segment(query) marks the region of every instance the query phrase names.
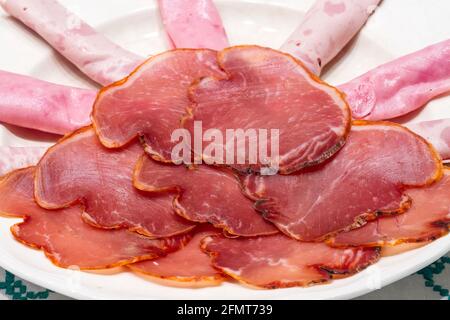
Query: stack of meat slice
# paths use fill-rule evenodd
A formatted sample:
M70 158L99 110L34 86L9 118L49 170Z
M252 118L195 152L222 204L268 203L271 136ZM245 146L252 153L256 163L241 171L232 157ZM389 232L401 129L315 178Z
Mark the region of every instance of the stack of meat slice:
M442 168L440 157L426 141L402 126L386 122L351 121L350 111L343 95L311 74L293 57L275 50L253 46L230 47L219 52L204 49L174 50L150 58L128 77L103 89L97 97L92 114L93 125L80 129L65 137L47 151L37 165L9 173L0 181L0 211L6 215L23 217L25 221L11 228L13 235L24 244L44 250L53 263L62 267L77 266L81 269L100 269L126 265L137 274L195 286L214 285L230 279L261 288L304 286L354 274L378 260L383 246L434 239L448 232L450 201L450 172ZM195 136L194 121L201 121L204 130L213 129L224 135L227 129L279 129L279 155L264 161L251 162L247 152L243 163L236 163L242 149L236 148L231 162L211 160L205 150L212 148L219 154L228 154L225 142L213 141L200 150L189 150L189 159L204 159L208 164L173 164L172 159L174 129L183 129ZM274 175L263 175L264 169L276 163L279 172ZM247 144L244 137L236 137L236 145Z

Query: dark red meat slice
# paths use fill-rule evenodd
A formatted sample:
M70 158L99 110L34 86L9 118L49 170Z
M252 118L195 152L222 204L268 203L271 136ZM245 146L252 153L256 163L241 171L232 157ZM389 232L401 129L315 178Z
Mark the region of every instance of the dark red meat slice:
M164 194L151 194L139 191L133 187L132 180L133 169L138 159L143 153L141 146L137 142L121 149L107 149L100 144L94 131L91 127L85 127L64 138L48 150L39 163L36 170L35 187L35 197L39 205L48 209L62 208L79 201L83 206L85 211L83 215L84 220L97 227L110 228L125 228L153 237L165 237L185 232L193 228L194 224L178 216L172 208L173 195Z
M93 108L92 119L96 130L103 145L110 148L122 147L138 135L144 136L148 152L159 160L169 161L171 157L171 151L175 143L171 142L171 135L174 130L180 127L180 121L190 103L188 97L188 88L194 80L207 76L218 76L222 74L216 63L216 52L208 49L178 49L157 55L149 59L127 78L103 89L98 96Z
M218 234L220 230L211 227L201 226L195 233L191 241L180 250L164 257L154 260L144 261L129 265L132 270L138 273L152 277L167 280L184 283L197 286L207 286L219 284L225 280L224 275L218 270L212 267L210 259L207 254L202 251L200 247L201 240L207 236Z
M372 123L362 121L354 124L346 145L330 162L306 172L288 176L263 176L249 175L244 180L247 194L257 200L255 206L267 220L271 221L281 230L292 237L305 241L320 240L339 231L355 228L383 213L397 213L405 211L410 205L410 197L404 193L405 186L425 186L439 179L442 174L442 165L439 157L432 147L422 139L405 128L391 123Z
M34 166L15 171L4 177L0 183L0 212L4 215L24 218L24 222L12 226L11 231L17 240L31 247L43 250L48 258L56 265L62 267L72 267L76 266L81 269L99 269L115 267L142 260L158 258L178 249L184 245L190 238L190 234L155 240L124 230L107 230L95 228L83 222L81 218L81 211L79 207L72 207L60 210L47 210L40 207L35 203L33 196L33 182Z
M335 246L349 246L362 245L366 246L395 245L411 242L422 242L436 239L448 233L450 225L450 169L445 169L443 179L427 188L411 189L405 191L412 200L411 208L403 214L394 216L382 217L377 220L369 222L361 228L337 235L331 242Z
M230 239L222 236L216 236L208 237L203 240L202 248L211 256L214 266L239 281L252 286L269 289L298 286L305 286L328 281L333 278L347 276L357 272L378 260L379 253L377 248L360 248L340 249L330 247L323 243L314 243L300 242L282 235L283 234L262 237Z
M177 213L189 220L197 222L209 222L231 234L243 236L252 236L276 233L277 229L270 223L263 219L253 207L253 202L245 197L242 193L238 179L230 170L201 165L194 168L189 168L154 161L144 155L137 164L134 176L134 186L143 191L162 191L172 190L179 193L174 202Z
M218 165L226 162L225 156L227 149L225 140L227 129L256 129L279 129L279 159L275 156L270 157L272 150L272 136L269 132L268 143L264 143L268 150L269 163L263 163L264 156L252 160L249 156L250 146L245 155L241 154L246 163L238 163L238 152L237 147L241 142L243 146L246 140L255 145L255 138L248 139L244 136L236 137L234 148L235 152L234 163L226 163L238 169L259 171L263 168L275 167L278 163L280 173L285 174L319 163L332 156L344 143L350 127L350 111L341 93L334 88L322 82L307 71L300 62L288 55L275 50L256 46L236 46L224 50L218 53L218 62L227 74L226 78L209 77L203 79L191 88L191 97L193 104L191 114L184 119L184 126L190 130L192 136L194 132L194 121L202 121L203 131L214 129L221 131L224 141L214 140L218 151L215 155ZM205 151L208 145L204 142L203 157L206 161L212 159ZM221 158L219 152L224 153Z

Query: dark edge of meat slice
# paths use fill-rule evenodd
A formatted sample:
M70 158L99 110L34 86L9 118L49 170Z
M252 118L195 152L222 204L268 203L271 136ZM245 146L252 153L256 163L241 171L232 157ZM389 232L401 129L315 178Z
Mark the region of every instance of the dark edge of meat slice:
M238 235L226 225L216 220L211 219L209 220L200 220L202 219L197 220L193 219L186 214L186 211L179 201L183 194L178 194L173 201L174 209L177 214L187 220L198 223L210 223L215 227L223 230L225 235L231 235L227 238L239 237L243 237L243 236ZM278 233L277 229L273 230L275 231L264 233L260 233L252 235L246 235L245 237L264 236L272 235ZM254 213L257 214L257 212Z
M280 174L287 175L294 173L298 171L316 166L323 163L328 160L333 158L332 157L340 150L345 146L346 140L349 133L350 129L347 131L347 135L338 142L333 146L325 152L323 154L319 159L305 163L305 164L297 166L293 169L284 171L280 171Z
M25 225L30 222L32 218L27 216L23 216L24 221L13 225L10 228L10 230L16 240L21 243L31 248L43 251L46 257L56 266L62 268L70 268L72 265L66 265L62 264L57 261L49 248L45 246L39 246L33 243L23 240L17 232L17 228ZM170 251L162 249L159 254L148 254L132 258L133 259L125 259L112 264L102 265L97 266L93 267L80 267L80 270L98 270L109 269L124 266L141 261L152 260L165 256L177 250L172 247ZM180 238L179 239L181 246L178 250L182 249L183 246L189 241L191 236L188 234L183 234L174 237ZM170 248L167 244L165 248Z
M411 207L412 201L410 197L404 194L400 207L396 210L392 211L382 211L378 210L373 212L369 212L363 213L356 217L355 216L354 222L350 225L346 227L327 234L319 238L314 240L314 242L322 242L324 241L328 243L330 238L341 232L345 232L364 226L367 222L375 220L381 216L385 216L396 215L401 214L405 212ZM245 196L254 201L254 209L260 213L262 217L266 219L273 213L279 214L279 211L277 209L270 206L271 199L258 199L251 194L245 187L241 182L242 189ZM294 238L292 235L282 228L277 228L282 232L289 237ZM296 239L301 241L303 239Z
M183 218L189 221L197 223L207 223L211 224L215 227L224 231L224 234L229 235L230 238L240 236L237 235L225 225L215 220L208 220L194 219L186 214L186 211L182 205L179 200L182 196L183 190L177 185L158 188L153 188L143 184L138 181L137 176L142 166L144 159L147 155L145 154L140 157L136 163L133 173L133 177L132 179L134 187L141 191L148 192L156 193L165 192L171 192L175 194L173 201L173 208L176 213ZM264 234L256 234L250 236L259 236L272 235L278 233L278 230L275 229L273 232L269 232ZM233 174L236 180L236 184L242 192L242 187L238 178L236 174ZM186 170L195 170L195 166L186 167ZM223 170L223 167L214 167L218 170ZM167 165L173 165L172 163Z
M341 279L355 274L363 270L373 264L379 261L381 257L381 250L379 247L371 248L376 251L374 258L365 264L353 269L347 269L349 270L328 268L320 265L310 265L327 278L319 281L312 281L307 283L300 281L295 281L288 283L283 283L279 281L272 282L261 286L250 283L239 277L221 268L214 266L219 254L208 250L206 240L209 238L219 237L217 236L206 236L201 242L201 250L210 256L213 266L228 276L235 280L252 288L261 289L276 289L296 287L307 287L320 284L326 284L335 279Z
M139 275L146 277L150 277L151 280L166 280L172 282L171 284L173 285L177 283L186 285L190 287L198 287L213 286L218 285L230 278L212 265L212 261L209 261L209 265L217 272L212 276L167 276L153 273L148 271L144 271L140 268L138 268L133 264L126 266L132 271ZM209 228L209 226L203 225L199 225L194 231L189 234L193 236L190 241L194 241L194 237L196 232L200 232L201 233L204 228ZM205 235L200 241L198 248L199 252L204 252L201 249L200 245L203 239L209 235ZM205 252L205 257L209 257L208 256ZM183 248L179 249L182 250Z
M440 155L433 145L424 138L414 132L408 128L404 126L393 122L385 121L380 121L358 120L352 120L352 126L364 126L381 125L397 127L411 134L416 138L424 143L427 147L433 157L434 162L436 165L436 174L423 184L419 185L411 186L414 188L418 188L430 185L435 182L439 181L443 176L443 171L444 165L443 167L442 159ZM402 187L410 187L407 184Z
M400 238L393 241L372 242L370 243L356 245L350 244L337 244L333 242L333 237L326 240L327 245L336 248L343 248L366 247L383 247L381 248L390 247L394 247L399 245L408 244L414 244L425 243L436 240L446 235L450 232L450 221L438 221L430 223L432 226L440 228L440 229L433 233L427 236L420 237L414 238Z
M313 81L334 90L342 100L344 103L347 122L344 133L340 140L333 146L325 152L318 159L304 163L288 170L279 168L278 174L288 175L297 171L318 165L330 158L340 150L344 146L351 129L352 123L351 109L346 99L345 94L335 87L330 85L311 72L302 62L291 55L271 48L254 45L240 45L236 46L230 47L217 52L217 61L219 68L228 76L225 78L221 78L212 76L207 77L216 81L231 79L231 76L225 70L220 57L228 50L236 48L245 49L249 47L258 47L263 49L270 50L287 57L292 60L305 71L307 76ZM193 93L203 78L201 78L192 83L188 90L188 94L191 105L186 108L186 114L182 117L180 121L183 128L186 121L194 118L194 111L196 104L195 100L193 97ZM240 170L236 168L232 169L242 174L258 173L250 168L246 170ZM225 165L217 165L220 166L227 166Z
M151 147L146 141L146 140L145 136L140 133L138 133L138 137L139 141L143 148L145 154L152 158L154 160L162 163L173 164L172 160L168 160L161 156L158 152L154 151ZM131 140L127 143L129 143L133 140Z
M412 201L410 197L404 194L400 207L396 210L390 211L384 211L378 210L376 211L363 213L356 217L355 216L354 222L350 225L341 229L328 233L319 238L315 239L314 242L326 242L332 237L339 233L345 232L362 227L368 222L375 220L379 217L383 216L387 216L403 214L405 212L411 207ZM254 205L255 210L261 213L262 217L266 219L273 213L281 214L276 209L272 209L268 206L263 207L260 205L269 203L270 205L270 200L265 199L261 199L256 201ZM303 240L296 238L291 234L282 228L277 228L287 236L301 241Z
M135 188L144 192L155 193L163 193L167 192L174 193L178 195L182 193L182 191L179 186L175 185L165 187L153 188L139 182L138 175L141 170L144 160L148 156L152 159L154 158L146 153L143 153L137 160L133 170L132 179L132 183ZM168 162L167 163L163 162L163 164L176 166L175 164ZM187 167L185 168L188 170L191 168Z
M15 224L10 227L10 231L16 240L17 241L30 248L42 251L49 260L56 266L62 268L69 268L72 266L62 264L57 261L49 248L45 246L40 246L22 239L18 233L18 228L31 222L32 217L28 216L27 214L11 213L0 212L0 216L4 216L8 218L18 218L23 219L23 221ZM161 254L148 254L133 258L134 259L125 259L114 264L102 265L88 268L86 267L79 268L82 270L93 270L108 269L122 266L141 261L150 260L166 255L177 250L175 247L172 247L173 250L161 250ZM192 233L187 233L181 235L175 236L179 239L175 240L180 242L180 249L190 241L192 237ZM11 175L21 171L27 170L33 166L26 167L14 170L4 175L0 179L0 184ZM82 211L80 208L80 220L81 218ZM170 246L166 246L168 249Z
M39 199L37 192L37 182L40 177L40 166L41 162L47 154L51 152L53 148L57 147L61 143L77 135L85 132L92 129L92 124L78 129L64 136L55 143L55 144L48 148L37 164L36 167L34 181L34 197L37 204L41 207L48 210L57 210L69 207L73 205L79 205L81 209L81 217L84 222L96 228L107 230L120 229L126 229L131 232L135 232L144 236L155 239L157 238L145 231L144 229L136 227L124 227L123 225L119 225L108 227L96 224L91 218L90 215L85 212L85 205L82 198L76 199L67 203L56 206L51 205ZM192 225L192 226L178 233L169 235L168 237L180 235L185 234L193 230L196 225ZM119 151L121 148L125 148L130 144L129 143L119 148L114 148ZM132 176L132 183L134 186L134 181ZM138 188L135 188L139 191L143 191ZM145 155L144 151L142 155Z
M133 263L126 266L132 271L139 275L143 275L151 278L163 280L171 281L181 283L187 283L185 284L191 283L195 285L196 283L208 285L217 285L227 280L227 276L219 273L223 271L218 270L217 274L213 276L193 276L189 277L183 276L166 276L155 274L149 272L145 272L133 266Z
M34 175L34 197L38 205L45 209L50 210L55 210L69 207L75 204L83 205L81 199L76 199L73 201L56 206L50 204L40 200L37 191L38 184L37 182L40 178L40 167L41 163L46 156L52 152L54 148L58 147L60 143L62 143L69 139L85 132L92 128L91 124L80 128L72 132L65 135L61 138L53 145L49 147L36 165L36 169Z
M132 138L123 144L111 143L102 138L101 134L99 132L98 126L95 120L95 115L97 111L97 106L98 102L103 95L109 90L113 88L119 87L125 84L137 73L149 63L160 56L169 52L194 51L207 51L216 52L215 50L204 48L200 49L190 48L183 48L179 49L174 49L163 52L150 57L137 66L129 75L124 78L106 86L100 89L93 104L92 111L90 116L94 130L102 145L108 148L112 149L116 148L120 148L127 145L133 141L138 138L143 145L145 152L151 156L154 160L162 162L172 163L172 160L167 160L160 154L154 151L145 141L145 137L139 132Z
M190 283L194 284L196 283L200 284L213 285L217 285L227 280L229 277L220 270L214 267L211 262L212 267L217 270L217 274L213 276L192 276L188 277L184 276L165 276L142 271L142 269L137 268L132 264L126 265L130 270L136 273L156 279L166 280L175 282L184 283ZM203 250L199 246L199 250ZM204 242L202 238L201 243Z
M82 209L81 218L87 224L98 229L109 230L117 230L121 229L136 233L143 236L154 240L185 235L192 231L196 226L195 224L189 227L188 227L181 231L169 235L161 236L157 236L148 232L144 229L140 227L129 227L123 224L116 225L109 227L97 224L85 210L85 204L79 203L80 208ZM173 213L176 213L175 209Z
M364 244L355 245L351 244L338 244L334 243L334 237L327 239L326 242L329 246L339 248L364 247L393 247L404 244L413 244L424 243L436 240L446 235L450 232L450 218L446 220L439 220L433 221L429 223L430 226L437 229L433 232L427 235L413 238L409 237L399 238L394 240L388 241L384 241L372 242ZM444 170L450 171L450 168L444 166Z
M377 210L373 212L366 212L354 218L354 223L346 227L327 234L315 240L315 242L326 242L330 245L330 239L338 233L345 232L364 226L367 222L375 220L379 217L384 216L388 216L401 214L407 211L411 207L412 199L407 194L403 194L403 198L398 209L391 211L387 211ZM433 157L434 162L436 166L436 174L422 185L411 186L414 188L418 188L427 186L440 180L443 175L443 166L441 158L439 154L436 150L427 140L405 127L401 125L392 122L384 121L355 120L351 122L353 126L359 126L382 125L398 127L408 132L426 144ZM243 182L246 176L241 176L240 183L243 194L248 198L254 201L254 208L265 218L273 212L279 213L276 208L272 209L270 205L272 199L268 198L259 198L250 192ZM296 238L281 228L278 229L289 237ZM408 185L402 185L402 189L409 187ZM380 244L375 244L372 246L380 246ZM303 239L296 239L301 241Z
M101 144L107 148L119 148L124 146L115 143L111 143L104 140L99 133L98 127L95 119L95 115L97 111L97 105L100 98L109 90L113 88L122 86L143 67L153 59L158 56L164 53L164 52L157 55L149 57L150 58L146 59L140 64L126 77L101 88L98 92L93 104L92 110L90 116L92 122L92 126ZM139 132L136 136L127 141L124 145L131 143L136 137L140 136Z
M376 262L378 262L382 255L381 256L381 251L382 251L380 247L372 247L373 251L374 249L376 254L374 258L366 263L366 264L355 267L357 268L350 269L346 269L328 268L324 266L316 266L330 275L331 279L339 279L347 277L355 274L360 272ZM368 249L370 248L360 247L355 247L354 248L364 249Z

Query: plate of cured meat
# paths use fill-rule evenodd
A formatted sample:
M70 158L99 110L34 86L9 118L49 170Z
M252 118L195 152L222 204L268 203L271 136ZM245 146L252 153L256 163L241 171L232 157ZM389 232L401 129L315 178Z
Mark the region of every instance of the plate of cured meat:
M448 1L381 0L191 0L95 0L1 0L0 22L2 49L0 67L0 172L0 266L29 281L71 297L90 299L339 299L356 297L406 277L450 251L450 171L444 163L450 158L450 30Z

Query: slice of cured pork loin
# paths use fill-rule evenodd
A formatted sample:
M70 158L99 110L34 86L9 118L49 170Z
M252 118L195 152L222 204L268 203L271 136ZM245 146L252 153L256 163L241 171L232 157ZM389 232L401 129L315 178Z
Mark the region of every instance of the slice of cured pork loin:
M23 218L24 222L12 226L11 231L17 240L31 247L43 250L48 258L57 266L68 268L76 267L82 269L101 269L119 266L138 261L157 258L179 249L192 238L190 234L160 239L152 239L123 229L119 230L106 230L93 227L81 219L82 210L77 206L67 208L59 210L47 210L40 207L35 203L33 196L33 178L35 166L14 171L3 177L0 183L0 215Z
M169 281L168 284L175 285L183 285L199 287L217 285L224 281L225 277L218 269L214 268L208 255L201 250L201 242L205 237L220 234L220 230L206 225L197 227L191 241L180 250L164 257L154 260L144 261L129 265L129 268L135 272L149 277L152 279L160 279Z
M126 79L103 89L99 94L93 108L92 120L97 133L103 145L109 148L121 147L139 135L143 136L147 146L146 151L154 157L162 161L170 161L172 148L177 144L171 141L171 136L174 130L180 128L180 121L190 103L188 97L188 89L192 82L202 77L209 76L219 76L223 74L216 63L216 52L211 50L180 49L163 53L151 58Z
M298 174L286 176L281 175L267 176L249 175L243 178L246 194L256 201L255 208L261 212L266 219L274 223L278 228L291 237L304 241L321 240L337 232L358 227L381 214L391 214L403 212L411 205L411 199L405 192L405 187L417 187L429 185L442 177L442 166L440 158L432 146L423 139L402 126L393 123L357 121L353 126L346 145L332 160L321 166Z
M171 190L177 193L174 203L177 211L182 217L195 222L209 222L233 235L244 236L252 236L277 233L277 229L269 222L263 219L253 207L253 202L242 194L239 181L232 171L226 168L215 168L211 166L201 165L189 168L179 165L165 164L153 160L143 155L137 163L134 175L134 186L143 191L157 192Z
M221 140L215 138L209 145L205 143L202 152L202 158L209 161L213 158L205 152L210 146L214 145L215 155L214 164L226 164L241 171L261 171L276 168L282 174L288 174L309 166L318 164L329 158L344 145L350 126L350 112L342 94L336 89L322 82L303 67L301 63L290 55L272 49L255 46L237 46L225 49L218 54L218 63L227 74L225 78L204 78L191 88L190 93L193 104L189 114L183 121L183 125L195 136L195 122L201 122L203 131L212 130L227 138ZM251 131L261 132L261 129L278 131L278 136L264 136L248 137ZM250 151L252 147L258 149L267 148L267 157L259 156L255 159ZM230 129L235 134L233 139L229 138ZM249 134L238 135L239 130ZM233 150L230 162L228 154ZM232 140L236 143L233 146L228 142ZM239 147L248 145L248 149ZM224 155L220 160L219 153Z
M361 228L338 234L330 243L336 246L357 246L362 245L367 246L396 245L404 243L421 242L433 240L442 236L448 233L450 225L450 168L444 169L444 175L442 179L433 185L424 188L412 189L406 190L406 194L411 198L412 202L411 208L403 214L392 216L381 217L374 221L369 222Z
M132 180L133 170L136 162L143 153L142 147L137 142L120 149L105 149L98 140L94 130L90 127L85 127L60 140L57 144L50 148L40 161L36 169L35 186L35 197L38 204L44 208L51 209L62 208L78 202L84 207L83 219L87 222L97 227L110 228L127 228L151 237L165 237L183 233L193 228L194 224L178 216L173 209L173 196L168 194L151 194L140 191L133 187Z
M298 286L306 286L326 282L333 278L339 278L353 274L378 261L379 257L379 248L356 248L340 249L330 247L323 243L300 242L280 234L262 237L230 239L222 236L211 236L204 239L202 245L203 250L211 256L213 262L213 266L237 280L245 284L260 288L271 289Z

